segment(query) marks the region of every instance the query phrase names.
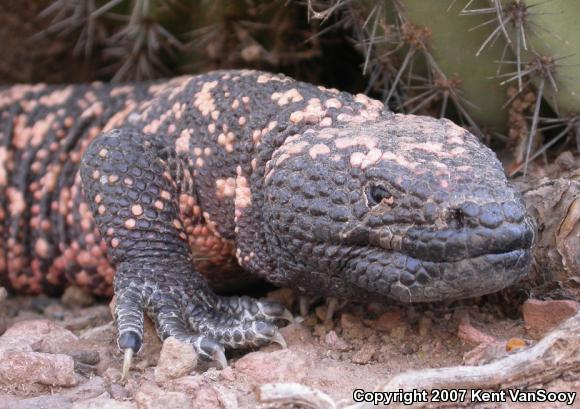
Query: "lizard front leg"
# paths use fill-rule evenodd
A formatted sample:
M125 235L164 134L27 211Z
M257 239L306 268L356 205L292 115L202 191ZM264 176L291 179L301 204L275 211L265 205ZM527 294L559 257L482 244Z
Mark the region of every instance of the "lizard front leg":
M235 348L263 345L273 341L285 344L274 323L276 319L288 317L288 312L279 304L267 301L258 301L245 297L221 297L214 294L202 277L193 267L193 260L178 198L181 193L195 195L193 177L185 160L158 138L132 129L121 129L102 134L93 141L84 155L80 170L85 194L100 232L107 244L109 254L116 269L114 287L116 298L115 317L119 332L118 345L126 354L125 371L133 353L138 351L142 344L144 311L152 318L161 340L171 336L190 343L202 358L218 361L222 366L226 365L224 347Z

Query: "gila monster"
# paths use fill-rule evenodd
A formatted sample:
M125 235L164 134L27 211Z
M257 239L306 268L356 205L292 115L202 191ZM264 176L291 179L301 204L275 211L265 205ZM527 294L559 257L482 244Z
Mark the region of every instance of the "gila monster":
M521 196L509 183L496 156L472 134L448 120L392 113L378 101L264 72L230 70L140 84L17 85L0 89L0 283L15 292L52 294L72 283L97 295L115 295L118 345L129 357L142 346L144 312L152 319L162 340L171 335L191 344L199 356L225 364L224 348L240 348L282 341L275 322L289 313L276 302L218 295L214 288L248 282L249 273L279 286L290 286L302 292L348 299L422 302L472 297L500 290L527 274L536 227L525 211Z

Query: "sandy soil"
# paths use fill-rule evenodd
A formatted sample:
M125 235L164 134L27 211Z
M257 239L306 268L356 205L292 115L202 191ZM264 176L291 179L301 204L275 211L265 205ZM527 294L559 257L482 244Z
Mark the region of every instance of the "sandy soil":
M0 408L136 408L257 408L256 385L272 382L298 382L323 391L339 402L351 402L353 390L359 388L367 390L394 375L407 370L460 365L466 362L480 364L506 354L506 346L535 343L527 333L522 318L505 316L497 302L481 299L453 303L405 307L365 306L350 304L342 307L331 322L324 323L327 307L321 302L312 306L310 314L281 329L289 345L285 351L275 344L255 351L233 351L228 354L228 367L222 371L202 363L191 372L175 379L161 377L156 371L161 345L148 325L145 346L136 357L127 383L120 380L122 360L115 343L116 334L107 305L71 289L60 299L20 297L9 297L2 305L0 332L17 325L19 336L30 333L18 342L20 346L35 338L39 330L42 334L28 351L71 356L74 362L74 386L62 387L15 380L0 386ZM570 374L543 387L559 391L580 391L579 374ZM282 300L296 308L295 295L289 290L283 289L270 292L268 297ZM504 404L483 404L473 407L486 408L517 407ZM13 336L9 330L0 339L0 349ZM528 404L519 407L541 408L560 407L555 405ZM497 342L495 347L474 349L478 343ZM39 329L37 320L50 326Z

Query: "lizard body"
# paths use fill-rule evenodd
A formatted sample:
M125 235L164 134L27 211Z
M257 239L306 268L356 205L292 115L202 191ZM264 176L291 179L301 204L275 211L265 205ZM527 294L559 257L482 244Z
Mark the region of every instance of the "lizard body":
M529 268L535 228L518 193L510 186L495 155L467 131L447 120L391 113L377 100L299 82L280 75L251 71L218 71L207 74L145 84L112 85L99 83L73 86L19 85L0 90L0 280L11 290L32 293L53 293L72 283L101 296L115 294L120 348L134 351L141 347L144 310L151 316L162 338L172 335L191 343L204 358L223 360L223 349L257 345L280 339L273 322L286 314L278 304L241 297L219 297L208 287L225 287L249 280L245 272L306 292L358 299L392 299L408 303L471 297L497 291L523 276Z

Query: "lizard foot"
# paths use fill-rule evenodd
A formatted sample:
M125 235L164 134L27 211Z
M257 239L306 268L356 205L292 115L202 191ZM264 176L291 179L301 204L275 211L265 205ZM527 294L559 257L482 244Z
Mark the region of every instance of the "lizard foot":
M144 262L136 266L127 264L119 266L115 281L115 290L117 297L115 314L119 331L118 346L124 352L123 379L127 374L134 354L141 348L143 337L143 321L145 312L153 320L159 337L163 340L171 336L190 344L202 359L216 362L222 368L228 365L224 349L236 349L260 346L275 342L286 348L286 344L275 323L278 319L292 321L293 317L290 312L277 302L266 300L255 300L249 297L225 297L215 295L189 266L178 266L173 263L171 270L178 272L187 270L187 275L178 273L168 274L166 264L158 262Z

